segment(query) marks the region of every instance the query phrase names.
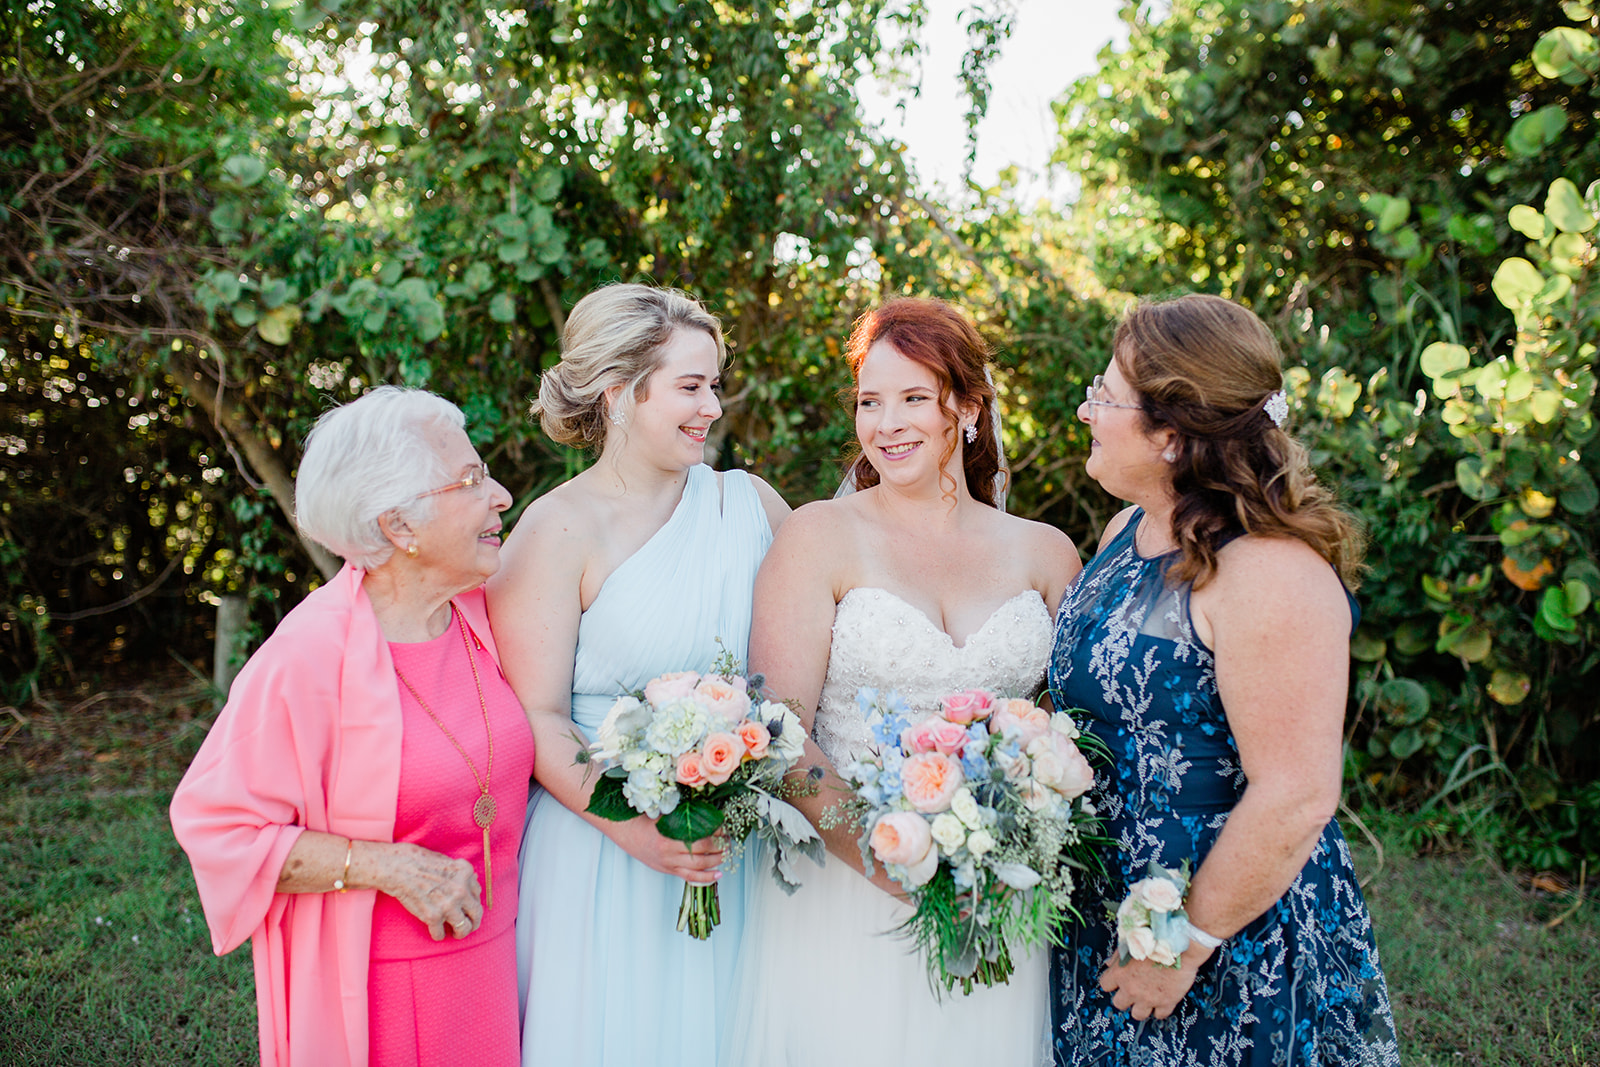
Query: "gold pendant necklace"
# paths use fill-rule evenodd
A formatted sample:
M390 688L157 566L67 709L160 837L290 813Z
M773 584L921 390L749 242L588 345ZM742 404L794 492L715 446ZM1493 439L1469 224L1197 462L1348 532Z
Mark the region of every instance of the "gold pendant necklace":
M489 717L478 670L465 623L451 604L452 616L457 623L470 664L484 721L488 750L485 773L480 776L472 758L396 665L395 669L397 676L414 698L466 761L480 792L472 807L472 822L482 830L486 907L492 907L492 865L489 830L497 815L497 804L490 792L493 757L493 740Z

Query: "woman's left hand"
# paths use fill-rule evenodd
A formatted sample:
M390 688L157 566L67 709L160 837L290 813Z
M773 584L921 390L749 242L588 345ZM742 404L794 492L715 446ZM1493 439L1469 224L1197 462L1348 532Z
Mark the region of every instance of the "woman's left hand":
M1101 988L1113 994L1112 1003L1117 1009L1129 1011L1134 1019L1167 1019L1192 986L1198 969L1214 951L1192 942L1180 958L1181 966L1177 968L1158 965L1148 961L1131 959L1125 964L1118 963L1114 956L1109 962L1100 981Z

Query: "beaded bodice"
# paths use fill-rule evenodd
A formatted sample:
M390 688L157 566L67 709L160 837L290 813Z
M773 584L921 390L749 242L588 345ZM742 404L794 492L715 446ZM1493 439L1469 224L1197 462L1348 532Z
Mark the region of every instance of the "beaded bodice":
M864 687L898 691L917 712L931 716L945 695L967 688L984 688L1006 696L1033 697L1042 686L1051 646L1052 619L1042 597L1033 589L1022 591L995 609L983 626L959 646L918 609L886 589L859 587L849 590L837 603L827 672L813 728L814 740L836 767L863 753L872 741L856 701L857 689Z

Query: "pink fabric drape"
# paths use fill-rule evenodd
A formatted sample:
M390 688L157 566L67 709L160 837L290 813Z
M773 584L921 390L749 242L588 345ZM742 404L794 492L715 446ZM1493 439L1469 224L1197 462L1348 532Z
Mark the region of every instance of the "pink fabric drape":
M398 787L401 719L397 685L386 641L362 585L364 570L349 565L290 612L238 675L222 711L174 795L170 812L176 836L190 858L215 951L221 955L252 939L263 1067L368 1063L367 979L374 892L277 894L276 883L286 856L303 830L312 829L370 841L392 841ZM469 627L494 656L482 589L454 599Z

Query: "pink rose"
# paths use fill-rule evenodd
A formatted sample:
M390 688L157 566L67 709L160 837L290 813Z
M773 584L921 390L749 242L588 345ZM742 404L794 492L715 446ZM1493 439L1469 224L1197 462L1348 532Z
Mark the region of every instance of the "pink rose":
M745 753L745 746L742 740L734 734L719 731L708 734L702 743L701 754L707 781L716 786L727 781L738 767Z
M946 697L943 703L943 716L954 723L968 724L988 717L993 710L994 698L992 694L980 689L970 689Z
M692 750L680 755L677 760L676 769L676 779L680 784L693 788L703 785L707 780L702 759L700 753Z
M1049 731L1051 726L1049 713L1026 700L1011 699L1000 702L993 712L989 726L991 733L1000 733L1017 741L1024 749L1034 740Z
M1064 734L1051 729L1027 745L1026 752L1032 763L1032 776L1036 781L1069 799L1076 798L1089 790L1095 781L1092 769L1073 741Z
M708 674L694 688L694 693L710 712L720 715L728 724L737 723L746 717L751 707L744 680Z
M932 846L932 838L927 820L921 815L911 812L891 812L878 820L870 834L870 843L875 856L880 862L911 867L921 862Z
M903 792L907 800L916 810L930 814L947 810L955 793L963 785L964 778L959 762L950 756L939 752L925 752L907 757L902 764L901 775Z
M936 718L928 721L931 725L929 738L937 751L951 755L960 756L969 738L965 727L958 723Z
M936 750L932 735L932 725L935 720L930 719L906 728L902 732L900 738L902 749L909 753L931 752Z
M658 709L673 700L687 697L693 693L700 677L697 672L687 671L664 674L648 682L644 689L646 701Z
M735 732L745 746L751 758L760 759L767 753L771 738L770 733L766 726L753 720L746 720L738 725Z

